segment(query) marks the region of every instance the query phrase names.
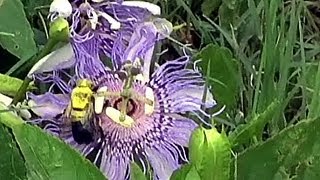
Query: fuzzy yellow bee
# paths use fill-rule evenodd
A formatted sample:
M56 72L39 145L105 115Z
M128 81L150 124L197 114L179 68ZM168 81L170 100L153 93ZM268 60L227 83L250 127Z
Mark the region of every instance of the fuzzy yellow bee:
M93 88L93 84L90 80L86 79L81 79L77 82L77 86L72 90L70 103L69 104L65 112L66 119L67 118L71 120L72 130L73 136L76 142L80 144L84 143L88 144L89 143L93 140L92 133L86 128L84 127L88 126L90 120L92 119L94 111L93 108L94 93L92 89Z

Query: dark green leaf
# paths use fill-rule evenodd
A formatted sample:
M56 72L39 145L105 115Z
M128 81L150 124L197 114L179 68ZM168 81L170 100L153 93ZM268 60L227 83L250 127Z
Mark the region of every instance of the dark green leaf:
M0 173L0 179L16 180L25 179L26 179L26 167L25 167L23 158L19 151L17 147L17 145L9 131L1 124L0 125Z
M248 124L238 126L236 130L232 132L229 136L230 141L233 147L244 144L248 143L253 137L260 139L262 138L262 132L267 122L269 122L272 118L276 109L279 108L279 102L273 102L263 113L256 115L251 119L248 122Z
M206 74L209 62L210 60L210 66L209 83L212 87L212 90L219 104L226 105L229 110L235 107L236 101L236 97L238 96L239 92L240 79L239 74L237 68L237 62L232 58L231 53L228 49L220 47L216 45L211 44L202 49L199 55L202 60L199 65L202 69L202 73Z
M30 25L27 20L24 13L23 6L20 0L0 0L0 20L1 24L0 29L0 43L3 47L16 56L22 59L26 59L30 58L34 54L35 54L37 49L33 38L34 36L33 32Z
M38 9L39 10L46 10L48 12L49 7L51 2L53 1L51 0L40 0L42 1L34 0L21 0L25 6L26 11L28 12L30 16L36 15Z
M289 176L299 179L319 179L320 177L319 171L320 167L320 133L319 129L320 125L320 119L314 119L310 120L304 120L298 123L297 125L289 127L267 141L253 148L251 148L238 156L237 161L237 176L239 180L255 180L257 179L262 180L283 179Z
M309 67L307 73L308 76L306 77L309 77L307 81L307 86L309 86L312 91L312 95L310 95L310 102L308 106L309 112L308 117L310 118L319 117L320 103L320 98L319 100L320 94L319 95L320 89L320 64L318 64L318 67L312 66Z
M225 29L230 29L230 23L231 25L234 24L236 22L235 20L238 15L236 11L235 10L235 9L230 8L227 3L224 3L220 6L219 10L219 14L221 21L221 27L223 27Z
M208 15L206 16L210 16L212 12L213 12L218 9L221 3L221 0L204 0L201 6L201 7L203 14Z

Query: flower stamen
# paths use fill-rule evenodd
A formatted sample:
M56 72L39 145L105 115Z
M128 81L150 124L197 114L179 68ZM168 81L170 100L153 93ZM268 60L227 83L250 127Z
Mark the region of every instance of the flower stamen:
M124 120L122 121L121 122L121 117L123 114L118 110L112 107L107 107L105 111L106 115L112 120L116 123L120 124L120 125L128 128L133 126L134 122L133 118L132 118L129 116L125 114L124 116Z
M155 99L154 98L154 94L153 90L149 87L147 87L145 92L145 96L146 98L151 100L153 103ZM151 104L151 105L147 103L145 103L145 108L144 108L146 116L147 115L151 115L154 111L154 103Z
M96 114L100 114L102 112L105 99L105 95L103 93L107 91L107 87L105 86L102 87L97 90L97 95L95 96L94 109Z

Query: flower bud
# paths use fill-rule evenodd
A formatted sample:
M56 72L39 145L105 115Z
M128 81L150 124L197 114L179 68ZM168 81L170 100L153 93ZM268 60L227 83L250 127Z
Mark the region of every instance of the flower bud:
M68 41L69 37L69 26L68 21L62 18L57 18L57 19L53 21L50 25L49 33L50 37L51 38L60 41Z

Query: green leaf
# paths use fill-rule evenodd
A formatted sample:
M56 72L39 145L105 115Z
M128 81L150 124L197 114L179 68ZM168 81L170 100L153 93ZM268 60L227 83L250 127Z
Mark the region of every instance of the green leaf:
M204 15L205 14L206 16L210 16L212 12L213 12L218 9L221 3L221 0L204 0L202 4L201 5L201 9Z
M186 176L185 180L202 180L199 174L194 166L192 166L190 170Z
M202 163L203 158L205 158L203 152L203 151L205 144L205 134L202 128L198 128L196 129L195 129L191 136L189 144L189 150L190 148L189 154L190 158L190 162L197 167L200 167Z
M268 107L263 113L256 115L251 119L249 121L247 124L238 126L236 130L232 132L229 136L229 139L233 147L248 143L252 138L256 138L261 139L262 137L262 133L263 129L265 126L272 118L276 109L279 108L280 103L278 101L271 103Z
M26 59L30 58L34 54L35 54L37 50L36 45L33 39L34 35L30 25L27 20L24 13L23 6L20 0L0 0L0 20L1 24L0 29L0 45L6 49L13 54L21 59Z
M19 126L14 127L13 132L18 143L22 153L25 159L28 172L28 178L36 180L37 179L41 180L44 179L81 179L85 180L90 179L99 179L103 180L105 178L98 169L91 164L88 160L86 160L65 144L59 140L55 138L50 135L43 132L38 128L27 124L24 124Z
M223 2L219 9L219 14L221 21L221 26L226 29L230 29L230 23L231 25L235 24L236 20L237 19L239 15L237 11L239 10L235 8L235 5L237 4L233 4L234 1L233 1L229 3L225 3L223 0Z
M185 180L188 174L192 167L192 165L191 164L187 164L180 167L180 168L174 171L170 178L170 180Z
M194 131L194 133L191 138L190 143L190 150L189 148L190 156L190 162L192 166L194 166L197 171L202 179L225 180L229 179L230 171L231 154L230 148L230 144L228 139L224 132L220 134L216 129L205 129L201 127ZM199 147L195 146L198 141L199 143Z
M320 133L319 129L320 125L320 119L315 119L303 120L296 125L287 128L265 142L253 148L251 148L238 156L237 161L237 179L250 180L255 180L257 179L262 180L283 179L289 176L294 178L292 179L319 179L320 177L319 171L320 167Z
M229 110L236 106L236 97L238 96L240 88L240 77L237 68L237 62L232 58L231 53L228 49L220 47L216 45L210 44L201 50L200 54L197 56L203 60L198 64L202 69L202 73L206 74L209 62L210 60L210 66L209 83L212 87L212 91L213 91L218 104L226 105Z
M41 10L41 9L46 11L47 13L51 2L53 1L51 0L40 0L42 1L34 0L20 0L22 1L29 16L32 16L37 14L37 10Z
M320 93L319 95L320 89L320 62L317 67L312 68L312 66L310 67L309 68L307 76L309 80L308 79L307 83L310 84L310 88L312 91L312 95L310 95L310 103L308 104L309 114L308 112L308 117L311 118L319 117L320 103Z
M19 118L10 112L0 113L0 122L11 128L18 144L21 152L24 158L27 171L27 175L28 179L36 180L49 179L53 180L70 179L81 179L85 180L90 179L100 180L105 180L104 176L98 169L82 156L69 146L55 137L43 131L38 127L23 123L23 120ZM1 105L0 104L0 110L6 108Z
M6 172L4 173L0 173L0 179L16 180L25 179L26 179L26 168L24 164L24 161L17 147L17 145L10 133L1 123L0 126L0 155L0 172Z
M9 96L13 97L17 92L21 85L22 85L23 81L17 78L12 77L5 75L4 75L0 73L0 93ZM31 89L31 86L30 87Z
M131 180L144 180L148 179L146 177L139 166L135 163L131 163L131 172L130 170L131 176Z

